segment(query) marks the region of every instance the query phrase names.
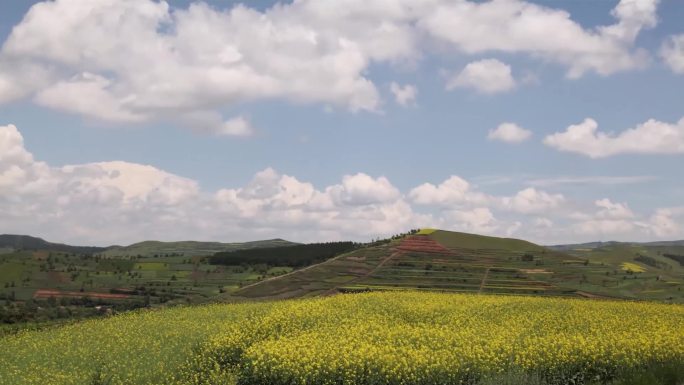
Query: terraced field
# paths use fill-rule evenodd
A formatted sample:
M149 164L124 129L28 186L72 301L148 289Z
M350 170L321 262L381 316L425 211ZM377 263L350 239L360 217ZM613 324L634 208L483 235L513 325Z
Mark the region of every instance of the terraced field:
M604 297L634 299L650 299L684 303L684 294L681 289L679 272L671 272L667 279L663 279L664 272L626 258L605 259L583 258L545 248L522 240L498 238L436 230L421 231L414 235L382 245L361 249L289 275L258 283L237 291L233 295L252 298L273 296L285 298L345 292L403 290L493 293L497 294L524 295Z

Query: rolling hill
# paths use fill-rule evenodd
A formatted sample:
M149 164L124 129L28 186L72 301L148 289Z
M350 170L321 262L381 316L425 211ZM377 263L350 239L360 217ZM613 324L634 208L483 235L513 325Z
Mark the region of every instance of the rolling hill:
M665 301L684 303L684 247L676 243L638 244L614 242L546 247L522 240L429 229L425 229L403 236L356 246L350 251L312 265L293 265L279 258L266 256L253 263L245 260L238 264L212 264L210 256L221 252L262 248L278 253L283 248L297 244L280 239L241 243L145 241L128 246L116 246L104 249L54 244L38 238L22 236L1 236L0 259L0 298L12 298L18 301L79 292L92 297L104 297L119 293L135 301L151 295L152 303L192 303L212 300L241 301L259 298L268 299L306 297L344 292L406 290L508 294L514 295L594 297Z
M285 298L331 294L338 292L400 290L411 289L415 290L558 296L603 297L684 302L684 294L681 289L684 278L684 268L662 255L640 254L629 247L608 252L583 254L556 250L520 240L437 230L423 232L386 243L362 248L303 269L246 286L231 295L250 298ZM660 264L642 257L652 255Z
M57 243L53 243L43 240L45 239L24 235L2 234L0 236L0 249L25 250L50 250L58 252L85 254L97 253L105 250L106 248L99 247L75 246Z
M281 239L270 239L257 241L238 243L205 242L191 241L170 242L150 241L146 241L137 243L127 246L111 246L99 254L109 257L146 256L173 254L182 254L188 256L206 256L221 252L248 249L268 247L287 246L296 245L297 243L292 242Z

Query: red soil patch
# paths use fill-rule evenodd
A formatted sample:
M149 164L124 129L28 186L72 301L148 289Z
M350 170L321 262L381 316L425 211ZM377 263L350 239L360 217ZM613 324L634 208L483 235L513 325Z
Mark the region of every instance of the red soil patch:
M54 297L58 298L61 297L76 298L87 297L91 298L112 299L127 299L131 297L130 295L122 294L101 293L95 292L81 292L63 291L55 290L41 289L34 292L33 298L45 298Z
M409 251L425 253L444 254L452 254L454 253L439 243L432 239L427 236L413 236L403 239L397 249L403 251Z

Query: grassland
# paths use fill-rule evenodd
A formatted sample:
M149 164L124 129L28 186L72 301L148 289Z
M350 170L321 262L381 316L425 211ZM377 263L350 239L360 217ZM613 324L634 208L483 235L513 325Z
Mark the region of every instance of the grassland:
M684 380L682 361L684 357L684 307L679 305L530 297L403 292L345 295L304 300L187 307L129 313L105 319L91 320L43 331L32 331L4 337L0 341L6 354L0 362L0 385L150 384L274 384L376 384L564 384L622 384L636 374L657 376L653 368L669 367L677 382ZM658 380L649 384L667 384Z
M112 246L98 254L105 257L120 257L137 256L150 257L164 255L203 256L208 256L220 252L248 249L257 248L296 245L295 243L280 239L273 239L260 241L237 243L205 242L189 241L172 242L146 241L137 243L127 246Z
M490 237L437 230L425 235L418 234L363 248L293 274L255 284L233 292L234 296L249 298L287 298L312 296L340 292L417 290L426 291L490 293L514 295L589 297L654 300L669 302L684 303L683 283L684 270L673 261L651 252L658 262L657 266L649 266L635 259L645 251L633 251L590 252L557 251L521 240ZM623 269L626 263L631 269Z

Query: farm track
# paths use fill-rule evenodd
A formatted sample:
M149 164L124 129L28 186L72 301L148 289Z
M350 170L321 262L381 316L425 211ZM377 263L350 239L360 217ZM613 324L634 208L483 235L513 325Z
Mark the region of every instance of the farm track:
M107 299L128 299L132 297L131 295L123 294L104 293L96 292L85 292L65 291L55 290L41 289L34 292L33 298L39 298L43 299L51 297L60 298L64 297L69 298L80 298L85 297Z
M346 285L352 284L369 277L378 271L383 266L392 259L399 255L402 255L404 252L397 250L385 258L377 265L371 270L363 275L353 279L343 284ZM335 293L338 289L340 285L338 285L325 292L325 294L331 294Z
M478 293L481 293L484 288L485 285L489 274L490 268L487 268L483 277L479 288Z
M344 253L342 254L327 260L320 263L311 265L301 269L295 270L291 272L262 280L243 287L234 294L238 294L242 291L249 288L257 286L266 282L276 280L309 270L318 267L328 264L349 255L349 254L354 252L355 251Z

